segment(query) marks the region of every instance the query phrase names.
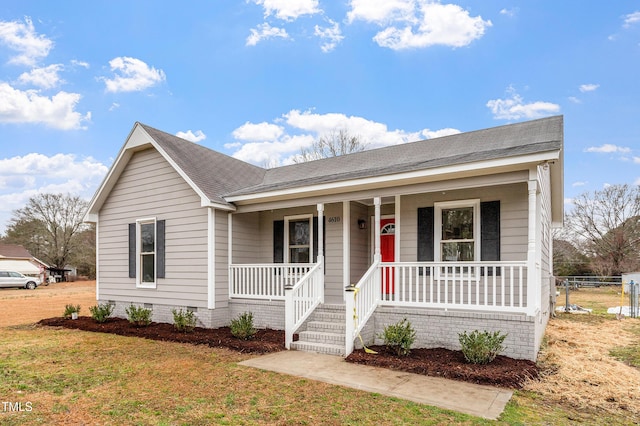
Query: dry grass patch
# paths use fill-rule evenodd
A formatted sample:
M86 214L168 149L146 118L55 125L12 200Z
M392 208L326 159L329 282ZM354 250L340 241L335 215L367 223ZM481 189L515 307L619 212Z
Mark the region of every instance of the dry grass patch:
M622 416L634 422L640 421L640 370L628 366L612 357L609 352L617 346L638 346L638 337L630 330L639 323L637 319L618 320L593 316L563 314L549 322L546 333L546 344L539 357L539 362L546 372L542 380L530 382L524 389L539 393L545 401L567 404L580 410L599 411Z
M33 323L45 318L62 316L66 304L80 305L83 313L89 313L89 306L96 305L95 288L95 281L83 281L81 282L73 282L57 283L46 286L39 286L36 290L14 289L0 289L0 327Z

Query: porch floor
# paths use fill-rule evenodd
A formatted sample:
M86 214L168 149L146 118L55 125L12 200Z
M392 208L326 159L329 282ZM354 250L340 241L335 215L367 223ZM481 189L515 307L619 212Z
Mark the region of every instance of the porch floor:
M497 419L503 411L513 393L510 390L434 377L388 370L380 368L348 363L342 358L337 356L290 350L274 353L246 360L239 364L242 365L348 387L369 392L373 392L489 419Z

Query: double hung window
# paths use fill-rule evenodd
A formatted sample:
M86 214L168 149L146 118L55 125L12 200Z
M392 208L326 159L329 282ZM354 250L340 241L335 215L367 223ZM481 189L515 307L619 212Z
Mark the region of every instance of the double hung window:
M285 252L285 263L311 263L313 258L313 234L312 215L295 216L285 217L285 241L286 245Z
M464 262L480 260L480 247L479 200L465 200L452 202L435 203L435 261L452 262Z

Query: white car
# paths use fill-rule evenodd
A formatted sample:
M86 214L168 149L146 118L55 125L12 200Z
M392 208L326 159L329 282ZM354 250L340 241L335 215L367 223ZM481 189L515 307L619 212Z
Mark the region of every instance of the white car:
M39 278L31 277L26 276L18 272L12 271L0 271L0 287L16 287L30 289L35 289L41 283Z

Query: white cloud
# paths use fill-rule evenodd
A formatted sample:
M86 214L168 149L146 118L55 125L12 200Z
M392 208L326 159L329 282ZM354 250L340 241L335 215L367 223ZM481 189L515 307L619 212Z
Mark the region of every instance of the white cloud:
M82 67L88 69L90 68L90 64L88 62L77 60L73 59L75 60L71 60L71 65L76 66Z
M351 0L350 5L351 9L347 14L347 19L349 23L359 20L374 23L381 25L390 23L396 21L406 21L411 22L415 21L414 13L415 13L415 0Z
M8 84L0 82L0 122L11 123L41 123L53 128L64 130L79 129L83 128L82 124L91 119L90 111L84 115L74 110L82 95L61 91L51 97L41 96L38 91L34 90L21 91L12 87Z
M633 158L633 162L636 164L640 164L640 157L634 156Z
M166 80L165 74L162 70L158 70L153 67L149 67L146 63L138 59L129 57L116 57L109 62L111 70L115 72L115 77L111 79L104 77L99 78L104 81L108 92L124 92L141 91L153 86Z
M518 9L516 8L508 9L504 8L500 10L500 14L510 17L513 17L517 15Z
M558 113L560 110L560 106L554 103L539 101L525 103L523 98L517 93L513 87L508 87L507 92L510 97L503 99L499 99L489 100L486 105L492 112L495 119L501 119L512 120L525 118L530 119L538 118Z
M232 156L256 164L290 164L299 153L301 148L310 146L319 137L334 131L344 129L350 134L358 136L369 148L373 148L404 143L412 141L458 133L458 130L449 128L433 131L428 129L424 129L413 132L408 132L401 130L389 130L385 124L372 121L364 118L336 113L319 114L308 111L291 110L275 120L278 124L264 122L256 124L247 122L232 133L237 142L224 145L228 149L235 149Z
M119 108L120 106L120 104L115 102L109 107L109 111L113 111Z
M250 29L251 34L247 37L245 46L254 46L258 43L264 40L277 37L281 38L286 39L290 38L286 30L282 28L272 27L267 23L259 24L256 29Z
M341 31L339 24L329 19L329 24L332 26L322 28L316 24L314 34L315 35L326 41L321 45L321 50L326 53L334 50L338 43L340 43L344 38Z
M323 12L318 7L318 0L253 0L255 4L262 6L264 9L264 16L267 17L273 15L277 18L282 20L289 21L294 20L303 15L311 15Z
M28 72L21 74L18 79L21 84L29 85L29 84L46 89L50 89L55 87L64 82L60 78L58 73L64 69L63 65L59 64L54 64L43 68L35 68Z
M48 55L53 46L53 42L42 35L38 35L32 22L29 17L25 17L24 23L17 21L0 21L0 43L5 45L18 54L10 58L9 63L20 65L32 66Z
M40 193L68 193L89 199L95 191L108 171L108 167L91 157L79 158L72 154L57 154L50 156L37 153L31 153L26 155L0 159L0 232L2 232L13 210L24 207L29 198Z
M468 11L455 4L444 4L423 0L396 0L392 1L378 0L373 1L365 0L352 0L350 4L351 8L347 15L348 21L362 20L387 27L376 34L373 39L378 45L395 50L414 48L422 48L437 45L442 45L454 47L462 47L483 36L486 29L492 25L491 20L484 21L481 16L471 17Z
M579 187L584 186L589 182L581 181L577 181L572 184L572 187Z
M586 92L590 92L594 91L598 89L600 85L598 84L584 84L579 86L579 90L584 93Z
M625 14L623 27L627 28L631 26L640 22L640 11L636 11L634 12L626 15Z
M640 177L638 178L634 181L634 185L639 185L640 187Z
M247 122L246 123L234 130L232 134L235 139L250 141L274 140L278 138L283 134L284 130L281 126L264 122L256 124Z
M568 98L572 103L579 104L583 102L579 99L579 98L572 96L568 97Z
M611 144L604 144L598 147L590 147L585 150L585 152L602 153L630 153L631 149L627 147L622 147Z
M195 133L190 130L186 131L188 132L181 132L181 131L176 133L176 136L187 140L193 142L199 142L205 139L206 139L206 135L200 130L195 131Z

